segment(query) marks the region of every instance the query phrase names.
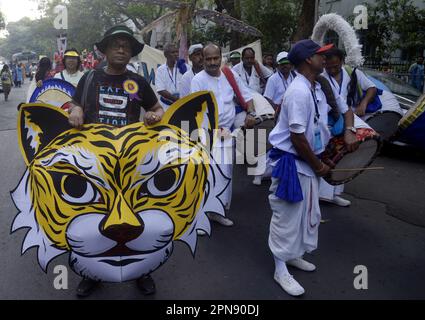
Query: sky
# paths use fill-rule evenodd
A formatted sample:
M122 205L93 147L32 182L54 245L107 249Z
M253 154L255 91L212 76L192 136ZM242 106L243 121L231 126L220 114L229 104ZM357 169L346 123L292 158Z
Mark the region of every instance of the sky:
M38 7L37 1L29 0L0 0L0 10L5 18L6 23L13 22L17 21L26 16L31 18L35 18L37 13L37 5Z

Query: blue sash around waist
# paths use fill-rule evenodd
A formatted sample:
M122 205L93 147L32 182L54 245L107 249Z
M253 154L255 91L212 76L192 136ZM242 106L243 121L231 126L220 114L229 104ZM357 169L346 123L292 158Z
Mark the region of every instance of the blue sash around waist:
M273 160L279 160L277 164L274 168L272 173L272 177L279 179L279 184L275 194L278 198L292 203L299 202L303 200L303 196L301 187L300 182L298 176L296 164L295 160L299 160L303 161L302 159L292 153L286 152L276 148L272 148L269 153L269 157Z

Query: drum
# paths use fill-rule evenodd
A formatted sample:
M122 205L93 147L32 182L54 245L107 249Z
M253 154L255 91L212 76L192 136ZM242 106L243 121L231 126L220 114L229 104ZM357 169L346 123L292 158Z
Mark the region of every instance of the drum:
M271 104L262 95L255 92L253 95L253 101L256 114L256 124L254 128L256 132L254 136L255 136L255 155L258 156L257 146L261 146L262 144L266 144L266 152L272 147L268 140L269 135L275 126L275 111ZM264 130L266 134L265 136L258 133Z
M398 128L398 124L403 115L403 111L398 102L395 96L389 91L384 91L380 97L382 104L382 108L376 112L372 114L366 114L364 118L367 124L377 132L384 141L388 141L392 140L397 132Z
M364 123L359 125L360 119L356 119L355 124L357 131L356 135L359 143L359 148L350 154L345 147L344 138L341 136L335 137L330 140L325 150L321 156L322 161L334 169L357 169L359 170L336 171L331 171L329 175L323 178L331 185L339 185L350 181L363 172L374 160L378 154L382 144L381 139L376 131L369 127Z
M394 137L398 130L398 124L402 116L400 113L392 111L386 110L380 110L367 118L366 123L376 131L384 141L390 141Z
M257 92L253 91L251 91L251 93L253 97L253 102L255 110L257 116L268 115L270 115L274 117L275 111L271 104L267 101L267 99Z
M258 165L258 161L262 161L265 162L265 154L272 147L268 140L269 135L275 126L274 115L275 111L271 105L263 96L256 92L251 92L256 115L256 124L252 130L247 130L243 127L239 130L236 131L236 147L238 163L242 162L248 164L249 167L254 167Z
M72 100L72 97L75 91L75 87L68 82L61 79L56 79L54 78L43 81L43 85L40 87L36 87L36 88L30 98L29 103L40 102L56 106L61 108L68 102Z
M425 93L418 100L415 104L404 116L399 123L399 130L397 135L399 140L418 147L425 149Z
M265 152L271 148L271 146L268 141L268 137L270 133L273 129L275 125L274 118L274 110L270 103L266 100L263 96L256 92L251 92L256 115L256 123L253 129L248 131L242 127L242 130L237 131L237 142L236 149L242 153L246 153L247 147L252 145L254 148L254 153L256 157L260 153L262 148ZM261 146L266 145L265 149ZM243 144L242 146L241 141Z

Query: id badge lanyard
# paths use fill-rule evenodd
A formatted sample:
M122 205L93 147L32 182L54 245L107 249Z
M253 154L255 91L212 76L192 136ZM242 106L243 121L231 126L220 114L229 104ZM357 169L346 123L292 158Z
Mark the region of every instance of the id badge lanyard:
M318 102L314 89L311 89L311 92L315 108L314 123L314 151L315 153L321 150L322 148L322 141L320 128L319 124L320 116L318 105Z
M339 95L341 95L342 86L343 84L343 79L344 73L341 69L341 82L339 86ZM337 88L336 84L335 84L332 76L328 73L328 76L332 85L336 88Z
M291 73L288 77L288 80L285 80L285 79L281 72L279 71L278 70L279 75L282 80L282 81L284 88L285 93L288 87L288 81L291 77L292 76Z
M167 68L167 72L169 76L169 77L173 84L175 89L174 92L175 94L177 91L177 69L176 65L173 69L174 73L174 78L173 75L169 73L171 72L170 71L168 67Z

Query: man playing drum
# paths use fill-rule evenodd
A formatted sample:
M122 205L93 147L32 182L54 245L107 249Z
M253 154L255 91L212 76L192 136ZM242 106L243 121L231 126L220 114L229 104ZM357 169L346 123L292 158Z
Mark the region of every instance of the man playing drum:
M328 118L329 106L320 85L315 79L323 72L325 61L324 54L331 46L321 47L311 40L301 40L294 45L289 52L288 59L295 67L298 74L288 89L284 97L283 106L276 126L270 135L269 139L273 147L270 154L273 164L272 184L270 188L269 202L273 213L270 224L269 245L275 260L275 271L274 278L287 293L294 296L303 295L304 289L288 271L287 264L307 272L314 271L316 267L303 259L304 253L313 251L317 248L318 232L321 217L319 203L319 178L328 174L330 168L317 157L324 151L331 135L328 126Z
M342 99L342 104L347 105L347 99L351 82L351 75L348 73L347 68L343 67L344 54L339 48L331 48L326 54L326 64L325 71L322 75L329 81L333 90L335 97ZM350 201L341 197L345 185L332 186L322 179L320 180L320 200L332 203L342 207L347 207L351 205ZM377 92L376 87L372 81L368 79L364 73L356 69L357 81L360 86L367 93L360 102L359 105L351 109L359 116L364 115L367 106L370 101L373 100ZM344 137L347 145L352 144L356 131L353 120L353 115L350 109L345 115L345 124ZM349 118L350 123L346 122Z

